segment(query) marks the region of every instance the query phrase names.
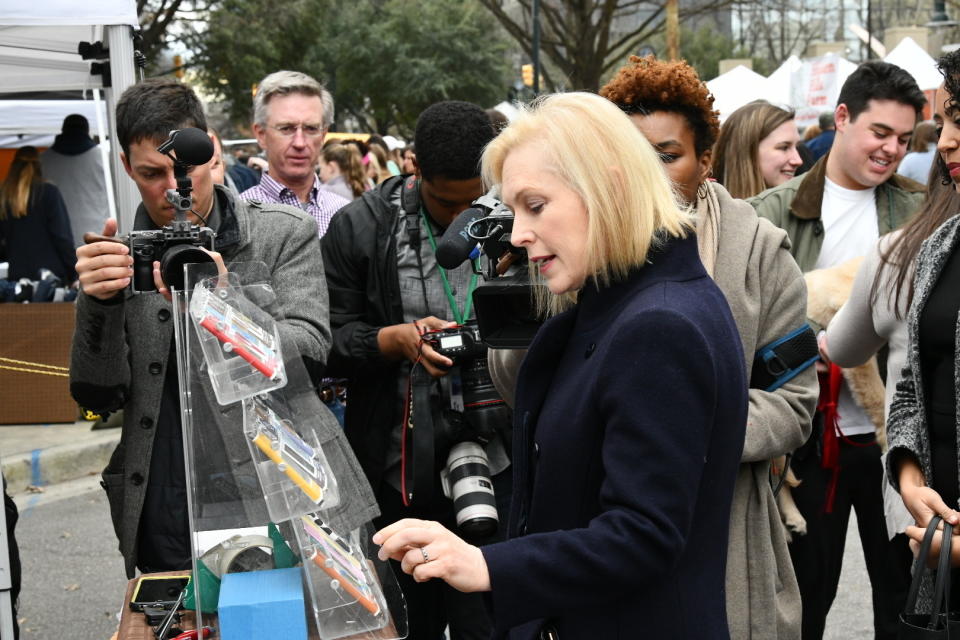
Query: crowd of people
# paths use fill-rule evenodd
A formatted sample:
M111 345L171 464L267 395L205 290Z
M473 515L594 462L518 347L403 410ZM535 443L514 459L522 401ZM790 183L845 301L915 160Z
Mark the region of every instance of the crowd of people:
M945 84L935 93L932 123L922 121L927 99L909 74L892 64L866 61L845 81L835 108L802 138L793 111L761 100L746 104L721 123L708 89L688 63L633 57L595 94L575 92L541 97L508 123L474 104L446 100L422 111L411 146L378 137L325 139L334 120L334 97L315 78L293 71L272 72L257 85L251 126L263 156L252 160L226 152L189 86L159 78L127 88L117 104L117 140L124 168L143 196L132 229L159 229L173 219L164 191L174 185L173 161L156 150L172 130L193 127L210 132L215 158L193 169L193 221L217 231L216 250L226 262L257 260L268 265L277 300L280 340L299 352L324 402L348 389L341 438L359 486L349 488L348 508L379 513L374 541L396 569L412 639L536 638L654 638L820 639L837 591L850 513L855 511L871 588L875 638L897 638L917 546L933 516L960 525L956 365L960 272L960 52L939 61ZM165 296L129 296L133 259L94 197L61 172L98 157L85 123L71 115L50 151L22 148L0 190L0 233L14 279L45 268L80 287L70 371L71 393L81 406L99 413L123 411L122 437L102 477L127 574L190 568L191 545L172 310ZM485 361L497 393L481 419L464 409L462 365L427 335L475 323L479 265L473 257L449 269L438 263L438 245L463 211L488 192L513 212L510 244L526 256L543 324L525 349L489 349ZM489 475L500 526L483 531L464 527L438 473L454 443L476 441ZM881 365L867 371L887 392L877 407L852 372L879 354ZM428 451L414 435L422 420L430 420ZM960 539L936 537L934 549L948 541L960 567ZM829 297L832 319L813 313ZM930 609L929 584L918 605Z

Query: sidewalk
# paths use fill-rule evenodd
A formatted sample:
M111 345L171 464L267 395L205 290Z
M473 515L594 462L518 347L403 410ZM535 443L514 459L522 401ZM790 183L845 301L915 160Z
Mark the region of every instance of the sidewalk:
M115 428L92 430L93 422L79 421L72 424L0 425L0 465L8 484L8 492L12 495L23 493L29 485L38 487L65 482L100 473L107 464L111 453L119 442L121 429Z

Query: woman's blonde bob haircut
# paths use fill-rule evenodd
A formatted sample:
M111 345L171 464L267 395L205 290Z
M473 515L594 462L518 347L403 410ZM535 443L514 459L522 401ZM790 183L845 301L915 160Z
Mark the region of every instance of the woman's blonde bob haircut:
M676 197L658 156L646 139L620 109L607 100L595 94L578 92L544 96L526 108L486 147L482 157L482 176L488 187L502 185L504 161L511 152L526 145L536 145L548 158L546 170L553 172L578 194L585 206L588 218L587 245L587 271L599 287L621 279L632 270L644 264L653 245L669 236L684 238L692 226L690 214L678 206ZM552 298L548 305L554 312L568 304Z

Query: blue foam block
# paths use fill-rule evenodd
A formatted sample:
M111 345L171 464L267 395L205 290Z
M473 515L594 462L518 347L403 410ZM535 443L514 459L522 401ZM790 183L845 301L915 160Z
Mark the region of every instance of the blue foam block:
M266 638L282 638L286 640L307 640L307 628L300 568L269 570L226 574L221 583L218 613L221 640L250 640Z

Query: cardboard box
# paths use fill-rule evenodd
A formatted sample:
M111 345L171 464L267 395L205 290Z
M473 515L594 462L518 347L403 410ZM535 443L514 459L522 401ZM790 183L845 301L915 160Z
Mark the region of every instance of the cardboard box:
M78 409L69 392L68 368L75 317L75 305L71 303L30 303L26 304L0 303L0 424L26 424L71 423L77 421Z

